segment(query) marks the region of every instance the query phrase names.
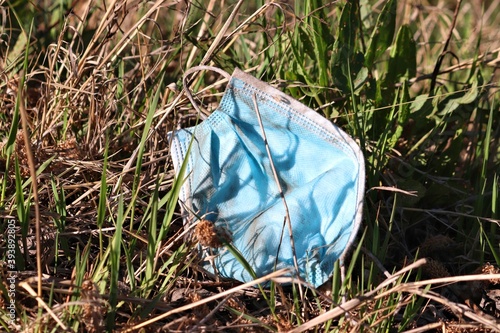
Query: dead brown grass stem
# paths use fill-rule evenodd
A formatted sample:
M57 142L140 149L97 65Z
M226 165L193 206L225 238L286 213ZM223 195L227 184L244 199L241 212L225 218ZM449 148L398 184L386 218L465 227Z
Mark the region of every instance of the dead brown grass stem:
M334 308L291 330L287 333L298 333L306 331L327 321L333 319L357 308L361 305L376 298L379 291L388 286L395 283L402 275L425 264L427 260L423 259L420 259L392 275L373 290L365 294L352 299L341 304Z
M282 269L255 280L238 286L227 290L217 294L203 299L196 302L183 306L177 308L162 314L156 317L141 323L133 326L124 330L122 333L133 332L139 329L147 326L172 315L178 313L191 309L195 308L199 306L227 296L238 292L242 290L265 282L284 275L290 272L288 269Z
M197 34L196 38L199 39L203 36L207 28L207 23L210 18L216 1L214 0L210 0L210 1L208 5L199 30ZM196 50L197 52L198 48L195 44L191 50L187 60L186 63L186 68L190 68L196 55Z
M500 332L500 325L496 323L496 319L487 315L484 313L477 313L465 304L461 304L451 301L445 297L441 295L430 290L423 290L413 283L408 283L406 284L402 284L392 289L394 289L400 292L406 292L426 298L435 301L444 305L451 309L455 313L461 316L464 316L474 321L483 325L494 332Z
M276 261L279 256L280 246L281 248L285 226L286 223L289 232L290 242L293 258L294 267L296 271L297 278L300 279L300 273L295 247L295 243L293 233L292 223L287 202L283 191L281 185L280 180L273 161L272 155L260 114L255 92L252 96L253 104L255 113L256 113L263 140L265 145L267 154L269 159L270 166L273 173L274 180L276 184L281 197L286 214L284 218L281 234L280 240L277 251L276 256ZM302 303L304 299L304 294L301 283L298 284L299 292Z
M243 1L239 1L236 5L228 19L217 35L214 41L202 60L200 61L199 66L203 66L207 64L211 58L211 55L221 46L217 44L225 45L227 40L233 39L227 43L227 47L233 43L237 38L236 34L257 19L271 5L277 5L273 3L268 3L261 7L243 22L233 31L226 35L229 26L236 14ZM175 98L172 102L169 107L156 113L154 117L162 116L155 128L157 130L175 106L182 102L182 98L184 94L185 90L188 85L185 80L184 84L184 88ZM206 87L205 90L209 89L213 86L220 84L227 81L227 78L215 83L209 87ZM143 125L144 121L135 124L134 128ZM199 115L204 115L199 110L198 111ZM197 49L194 46L192 50ZM247 70L252 70L255 68L251 68ZM184 75L187 76L187 70ZM188 65L186 68L190 68Z
M436 329L441 327L445 332L445 327L444 329L445 324L442 322L435 322L437 323L432 323L416 328L402 332L403 333L420 333L425 332Z
M254 22L264 13L272 6L275 6L283 10L280 5L274 2L269 2L262 6L239 25L229 34L226 36L226 40L231 40L225 45L224 52L228 50L233 43L235 43L240 33L244 33L245 27L247 27Z
M154 13L162 6L165 0L157 0L148 10L145 14L140 17L123 35L116 45L100 59L96 63L95 71L98 71L111 62L122 52L132 38L138 33L139 29L149 18ZM83 55L82 55L78 64L78 71L77 73L78 77L82 77L83 72L85 69L87 62L90 55L90 51L97 47L97 44L105 31L106 31L108 25L116 19L115 15L115 11L119 10L127 1L122 1L117 4L117 1L115 1L109 5L105 15L101 21L101 23L97 29ZM81 87L87 88L92 77L89 77Z
M500 279L500 274L475 274L473 275L455 276L417 281L400 285L419 287L431 285L439 285L444 286L442 285L452 284L460 282L474 281L483 280L495 280Z
M244 2L244 0L239 0L236 4L230 15L224 24L211 45L202 59L199 65L204 65L208 64L212 57L212 55L220 46L222 40L237 14L239 9Z
M37 281L38 286L39 290L37 294L31 287L28 281L23 281L19 283L19 286L24 288L29 294L37 299L39 306L40 306L45 309L50 316L58 323L62 329L66 331L68 329L67 328L58 317L52 310L45 302L41 296L42 284L42 279L38 276Z
M74 187L78 188L84 185L93 186L77 198L70 204L67 206L70 208L75 206L81 202L90 195L100 189L100 182L96 181L97 182L79 184ZM132 166L131 163L127 163L123 169L119 172L115 174L110 175L107 180L107 184L115 184L116 189L121 183L119 178L131 172L135 172L137 166ZM142 163L143 167L156 164L169 158L165 155L153 160ZM78 165L87 165L87 169L89 165L95 165L98 171L103 166L95 162L77 161ZM72 188L71 184L63 187L66 188ZM149 154L145 154L146 157ZM107 171L110 172L110 170Z
M483 313L478 314L472 309L466 305L453 302L441 295L428 289L429 286L442 286L459 282L485 280L492 280L500 278L500 274L486 274L459 276L424 280L406 283L397 284L387 290L380 292L384 288L393 283L403 274L411 269L419 267L425 263L425 259L421 259L394 274L383 282L372 291L343 303L331 310L324 313L296 328L288 332L295 333L303 332L355 309L360 306L368 302L386 297L391 294L398 293L407 293L430 299L449 307L456 313L466 317L496 332L500 332L500 326L493 317L488 316Z
M214 41L201 61L200 64L202 66L209 62L213 53L219 46L219 44L235 17L239 9L244 1L240 0L236 5L229 17L217 35ZM184 88L182 92L178 94L157 125L151 129L148 135L148 139L152 134L165 119L181 99L185 90L190 88L187 80L184 80ZM126 165L125 164L124 169L130 169L136 158L138 154L138 148L135 149ZM157 1L154 5L143 18L149 16L153 11L157 4L161 3L161 1ZM115 191L122 184L119 180L112 191ZM138 26L139 21L134 27ZM201 111L199 114L202 115Z
M40 209L38 193L38 186L35 163L31 143L28 121L28 117L25 106L24 83L24 72L20 72L20 77L23 78L19 81L18 94L18 101L20 116L21 114L22 131L29 169L33 194L35 213L35 228L36 250L37 273L38 279L37 299L40 301L42 293L42 284L41 280L42 276L42 265L41 232ZM28 213L27 217L29 221L31 218Z

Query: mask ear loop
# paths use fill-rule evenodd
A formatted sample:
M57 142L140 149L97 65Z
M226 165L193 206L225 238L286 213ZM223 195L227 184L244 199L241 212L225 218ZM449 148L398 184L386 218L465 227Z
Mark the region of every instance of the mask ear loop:
M200 118L204 120L207 118L203 113L196 102L189 87L188 77L190 74L204 70L208 70L216 72L220 74L226 78L229 82L231 75L223 70L217 67L201 65L202 66L196 66L189 69L184 73L183 80L183 85L186 95L197 112Z
M207 118L203 113L195 100L189 87L189 83L190 83L188 78L190 74L204 70L214 71L220 74L226 78L229 82L231 78L231 75L223 70L213 66L199 65L201 66L196 66L189 69L185 71L183 78L183 86L185 93L192 105L198 113L198 116L204 120ZM218 282L219 278L218 271L213 258L214 254L211 249L208 249L210 255L209 260L213 268L215 273L215 278Z

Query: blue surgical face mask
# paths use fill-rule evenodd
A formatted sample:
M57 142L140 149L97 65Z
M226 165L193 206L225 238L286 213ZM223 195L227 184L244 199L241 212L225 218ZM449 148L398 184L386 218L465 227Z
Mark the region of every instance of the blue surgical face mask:
M233 246L238 250L259 277L281 268L295 268L288 229L283 230L286 211L276 182L262 132L264 128L276 172L288 207L300 277L316 287L323 284L332 273L335 261L343 258L360 225L364 184L364 163L361 151L352 138L319 114L267 84L237 69L230 78L228 86L217 110L197 126L178 130L171 134L173 163L177 173L186 158L185 180L179 198L189 223L197 223L195 216L214 222L215 226L230 231ZM204 268L222 276L246 282L251 281L252 276L227 248L211 249L212 261L204 261ZM262 127L258 121L254 100L262 120Z

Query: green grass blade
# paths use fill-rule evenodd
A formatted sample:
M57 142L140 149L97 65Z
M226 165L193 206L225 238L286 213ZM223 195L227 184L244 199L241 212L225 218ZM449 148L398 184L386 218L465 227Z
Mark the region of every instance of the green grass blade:
M395 44L391 52L389 62L389 69L386 78L387 85L393 86L398 83L400 78L403 78L407 80L416 76L416 44L413 38L413 33L408 25L402 25L397 34Z
M346 64L345 62L353 57L355 50L355 45L358 28L358 17L359 5L358 1L345 2L339 21L339 27L333 48L332 63L335 68Z
M101 230L103 226L105 220L107 209L107 202L108 204L107 197L107 184L108 152L109 145L108 144L109 140L106 140L106 144L104 153L103 164L103 168L101 178L100 190L98 206L96 223L99 230ZM102 257L103 253L103 238L102 232L99 232L99 256Z
M107 323L107 328L110 332L115 326L115 319L117 308L117 298L119 290L118 286L120 270L121 258L122 229L125 218L124 211L123 195L120 194L118 202L118 210L115 225L116 229L110 244L110 260L109 264L110 278L109 297L110 311L108 312Z
M151 213L149 222L148 227L148 239L146 260L145 281L145 285L142 287L146 289L144 294L147 299L148 293L151 289L151 287L154 283L155 267L156 259L156 255L157 245L160 243L161 239L158 239L157 235L158 207L158 187L156 187L151 198Z
M397 14L396 16L397 1L393 0L388 0L385 4L377 19L377 21L370 38L365 56L365 66L370 69L372 69L377 61L384 52L388 49L392 42L394 37Z

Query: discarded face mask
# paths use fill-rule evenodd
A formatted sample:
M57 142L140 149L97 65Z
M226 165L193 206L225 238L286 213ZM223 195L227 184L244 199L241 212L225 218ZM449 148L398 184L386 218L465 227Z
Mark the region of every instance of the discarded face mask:
M361 151L352 138L319 114L267 84L237 69L231 77L218 109L199 125L171 133L171 152L177 175L186 158L185 180L178 198L191 224L194 216L210 221L218 228L228 231L234 246L254 271L259 278L278 269L298 267L300 277L316 287L326 282L333 272L335 261L340 259L342 266L344 257L356 234L360 224L364 189L364 161ZM253 281L253 276L231 252L224 248L214 248L204 254L204 268L221 276L246 282ZM284 220L287 214L273 170L274 168L287 205L293 233L292 241ZM271 160L266 149L264 134L267 139ZM262 122L260 126L258 113Z

